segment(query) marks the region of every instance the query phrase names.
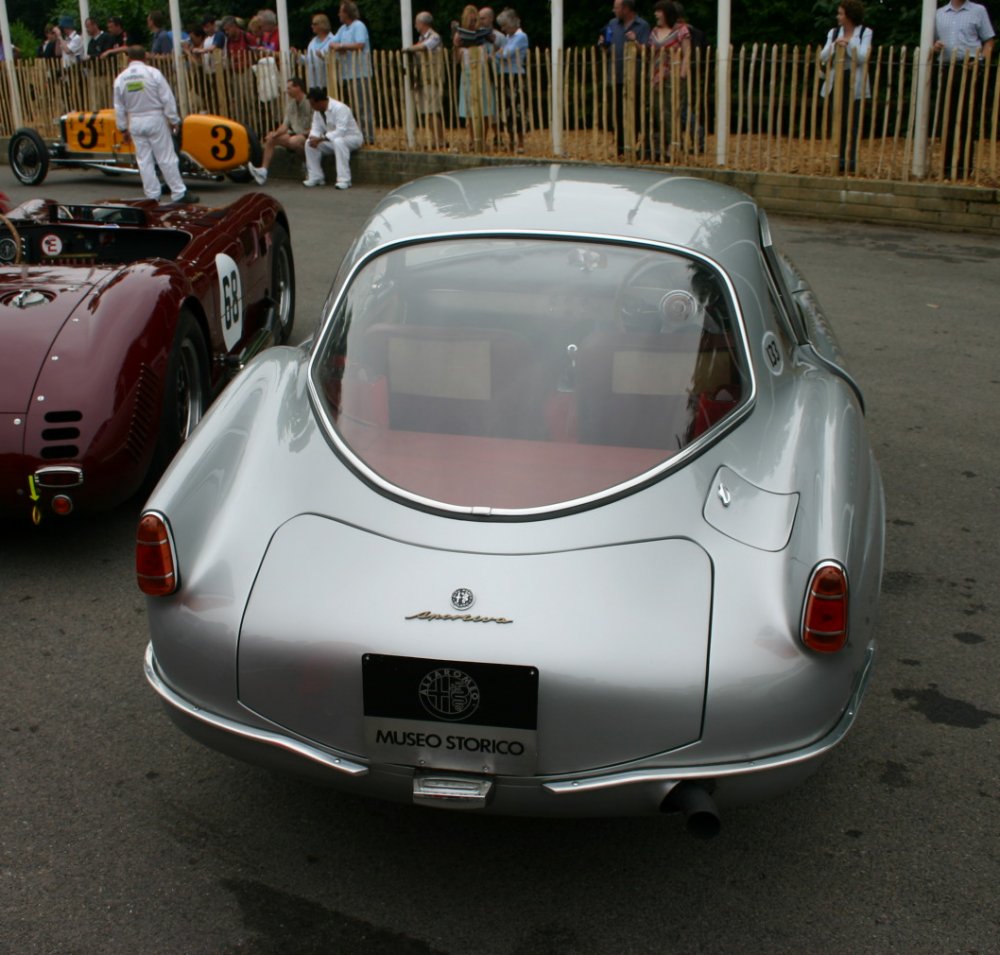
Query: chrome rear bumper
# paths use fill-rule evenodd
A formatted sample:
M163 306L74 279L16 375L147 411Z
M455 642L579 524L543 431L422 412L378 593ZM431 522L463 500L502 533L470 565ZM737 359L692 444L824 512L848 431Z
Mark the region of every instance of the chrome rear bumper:
M779 754L745 761L675 767L655 767L611 773L596 772L575 778L543 779L511 779L463 776L462 783L476 782L480 785L455 788L456 773L422 773L402 766L365 765L290 736L240 723L198 707L171 690L158 675L151 643L145 653L145 674L151 685L176 715L214 731L215 740L228 736L249 744L262 752L279 750L323 770L334 770L334 776L351 778L348 788L382 798L453 808L488 808L513 814L576 815L582 808L589 815L628 814L644 811L656 812L665 795L683 780L718 781L721 788L742 778L754 801L781 792L810 774L824 754L841 742L853 724L873 670L874 648L870 647L847 707L831 731L807 746ZM782 781L774 788L753 781L769 774ZM549 794L559 797L574 795L577 799L546 799ZM227 747L209 742L225 752Z

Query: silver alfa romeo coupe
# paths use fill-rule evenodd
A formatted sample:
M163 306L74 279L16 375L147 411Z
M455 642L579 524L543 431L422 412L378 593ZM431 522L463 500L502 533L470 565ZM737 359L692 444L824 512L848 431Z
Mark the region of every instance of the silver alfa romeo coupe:
M138 528L137 569L152 632L144 672L176 723L198 740L238 758L306 775L370 796L480 812L567 816L679 812L701 836L718 831L720 809L781 793L806 778L852 726L871 673L884 541L884 490L865 430L863 399L809 286L772 243L766 216L748 196L725 186L661 172L553 165L436 175L398 188L379 204L339 268L314 342L266 350L229 386L187 442L147 503Z

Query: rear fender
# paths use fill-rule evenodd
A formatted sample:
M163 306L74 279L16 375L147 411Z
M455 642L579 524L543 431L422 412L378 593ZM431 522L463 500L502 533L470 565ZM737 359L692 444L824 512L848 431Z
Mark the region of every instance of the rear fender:
M146 509L161 512L171 526L181 587L171 596L146 598L150 629L159 667L168 683L184 686L187 698L216 711L244 721L247 715L236 703L236 652L240 623L251 588L273 532L295 511L294 496L281 484L282 462L289 448L303 444L315 430L305 389L305 355L298 348L270 348L246 367L219 398L174 459L147 501ZM189 599L200 603L199 613L183 612Z
M163 395L163 384L180 308L191 296L189 283L176 267L141 263L119 271L82 304L58 334L39 376L26 421L25 452L28 457L47 464L69 459L84 466L85 481L83 494L89 499L120 500L140 484L148 470L156 442ZM53 459L52 441L45 436L67 411L79 416L71 423L79 434L64 446L77 448L77 454Z
M872 644L882 562L884 509L881 480L865 432L863 415L853 393L840 378L816 373L815 366L796 361L791 375L774 394L775 405L769 417L751 417L743 437L755 451L737 470L745 481L775 493L799 495L788 544L774 551L720 543L713 547L716 578L709 694L702 758L728 758L734 750L752 759L779 749L806 745L822 737L837 722L858 681ZM800 634L806 587L818 562L836 560L847 569L850 599L849 642L840 652L820 655L803 645Z

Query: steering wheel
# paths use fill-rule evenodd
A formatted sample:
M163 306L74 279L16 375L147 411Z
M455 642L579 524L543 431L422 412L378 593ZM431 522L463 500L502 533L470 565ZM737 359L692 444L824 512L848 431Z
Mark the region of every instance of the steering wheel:
M21 264L22 254L22 240L19 232L11 220L5 215L0 212L0 222L9 230L10 236L0 236L0 263L16 265Z
M622 331L667 334L680 331L718 333L725 330L728 311L719 281L713 270L692 260L682 264L682 260L662 253L653 253L642 258L629 270L616 292L614 310L616 326Z
M628 272L618 287L614 304L614 316L619 330L630 332L667 333L683 329L700 328L702 308L695 296L689 289L686 275L679 276L680 264L676 258L660 253L643 256Z

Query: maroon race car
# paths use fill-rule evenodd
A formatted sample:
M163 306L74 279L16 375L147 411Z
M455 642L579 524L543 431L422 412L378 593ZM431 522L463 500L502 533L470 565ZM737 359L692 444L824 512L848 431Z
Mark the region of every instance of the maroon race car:
M288 340L294 317L294 269L287 216L278 202L256 191L221 209L192 205L160 206L148 200L77 205L34 199L0 217L0 518L23 513L38 523L46 513L67 514L79 507L108 508L130 497L150 475L160 471L197 424L210 401L245 362L264 347Z

